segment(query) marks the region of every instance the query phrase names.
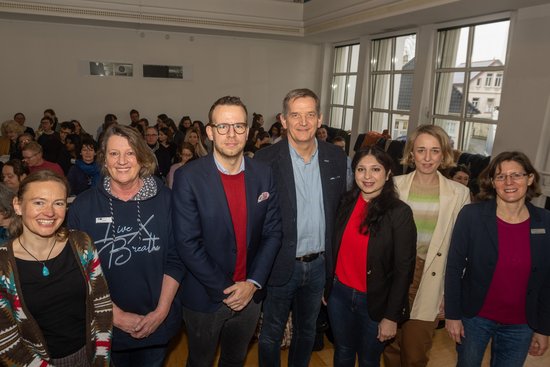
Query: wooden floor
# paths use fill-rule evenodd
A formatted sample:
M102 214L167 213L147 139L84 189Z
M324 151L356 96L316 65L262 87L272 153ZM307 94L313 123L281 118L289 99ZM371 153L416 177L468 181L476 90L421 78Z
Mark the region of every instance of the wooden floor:
M453 343L448 336L445 329L437 330L431 355L428 367L454 367L456 364L456 356ZM165 367L184 367L187 355L187 343L185 335L183 331L173 342ZM313 353L310 365L312 367L319 367L332 366L333 348L331 343L325 339L325 348L321 351ZM526 367L550 367L550 352L548 352L542 357L533 357L529 356L525 364ZM249 353L245 362L245 367L253 367L258 365L257 360L257 355L258 347L257 343L253 343ZM281 358L283 367L287 367L288 350L283 350ZM489 367L488 353L486 355L482 367Z

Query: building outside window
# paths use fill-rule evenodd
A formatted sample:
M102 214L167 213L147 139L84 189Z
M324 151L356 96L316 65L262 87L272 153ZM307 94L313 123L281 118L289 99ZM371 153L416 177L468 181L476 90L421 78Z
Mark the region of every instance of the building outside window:
M370 67L370 130L379 132L388 131L393 139L406 135L410 116L414 70L415 64L416 34L410 34L402 36L373 40L371 44Z
M434 78L432 122L444 128L452 139L455 148L467 152L487 155L491 154L494 138L498 124L498 115L508 39L509 27L509 19L495 22L443 29L438 30ZM480 80L485 80L483 87Z
M348 131L351 130L354 110L354 103L357 79L360 44L352 44L351 45L339 46L335 47L334 52L334 59L331 88L331 97L329 107L329 126L341 129Z

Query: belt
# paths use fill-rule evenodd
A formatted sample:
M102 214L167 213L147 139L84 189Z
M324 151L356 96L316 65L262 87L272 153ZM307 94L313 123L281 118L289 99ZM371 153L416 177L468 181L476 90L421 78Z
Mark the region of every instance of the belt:
M314 253L306 255L300 257L296 257L296 261L305 262L310 262L316 259L321 255L324 253L322 252L317 252L319 253Z

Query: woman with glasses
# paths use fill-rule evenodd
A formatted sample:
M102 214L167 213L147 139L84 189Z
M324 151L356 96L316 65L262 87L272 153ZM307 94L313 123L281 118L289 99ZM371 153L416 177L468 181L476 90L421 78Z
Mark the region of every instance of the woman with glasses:
M550 212L534 206L529 201L540 194L539 176L526 155L520 152L503 152L496 156L480 176L480 202L467 206L460 212L453 233L448 259L445 283L445 300L446 328L450 336L457 344L458 366L480 366L487 346L491 340L491 366L522 367L528 353L535 356L543 355L548 347L550 331L550 249Z

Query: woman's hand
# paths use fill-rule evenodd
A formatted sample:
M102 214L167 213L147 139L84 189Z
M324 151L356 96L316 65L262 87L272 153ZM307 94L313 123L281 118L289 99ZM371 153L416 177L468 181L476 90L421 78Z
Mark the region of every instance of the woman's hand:
M377 337L380 342L384 342L391 339L395 337L397 330L397 323L388 319L384 318L380 322L378 326L378 333Z
M113 303L113 325L118 328L129 334L132 334L136 328L143 318L143 316L129 312L126 312L120 309L117 305Z
M451 339L456 343L461 344L461 339L465 337L464 330L464 328L461 320L454 320L446 319L445 322L445 327Z
M529 350L529 354L533 356L541 356L545 353L548 348L549 344L549 336L543 335L535 332L533 335L531 343Z
M158 306L155 310L149 313L142 318L131 334L132 337L139 339L147 337L156 331L160 324L164 321L168 314L169 309L167 310L159 309Z

